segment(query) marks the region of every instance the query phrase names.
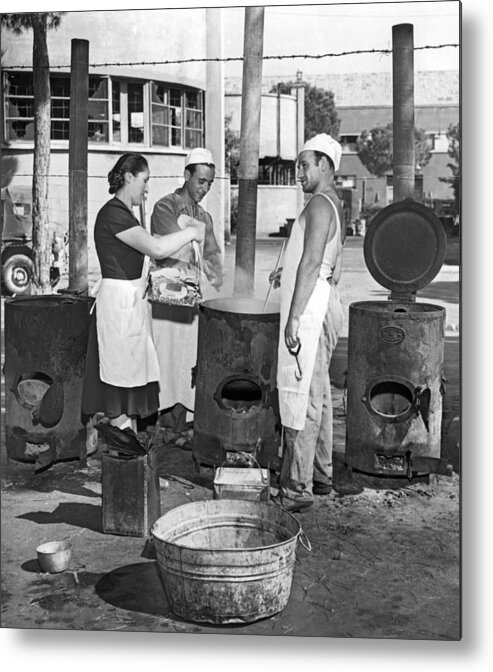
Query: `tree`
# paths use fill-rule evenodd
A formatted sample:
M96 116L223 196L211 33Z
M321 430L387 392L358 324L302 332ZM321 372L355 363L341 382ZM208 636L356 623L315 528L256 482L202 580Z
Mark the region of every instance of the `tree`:
M393 126L391 122L385 127L376 127L370 130L364 130L361 134L357 141L358 149L358 156L362 164L367 168L369 172L378 177L382 177L392 170L393 164ZM415 145L414 144L416 168L420 169L427 165L431 157L431 152L427 143L425 131L421 129L414 129Z
M239 134L231 130L231 125L232 115L227 115L225 119L225 165L227 173L230 175L231 184L237 184L238 176L238 169L240 158L240 139ZM238 216L238 198L236 194L236 197L231 199L230 208L230 229L232 233L236 231Z
M452 175L448 177L440 177L439 180L449 184L453 190L454 198L454 202L456 213L459 213L460 209L460 183L461 179L460 170L460 124L451 124L447 131L447 139L449 140L448 155L453 161L453 163L448 163L447 166L451 171Z
M305 83L305 116L304 133L305 141L319 133L326 133L337 139L339 133L340 123L335 106L334 95L331 91L314 86ZM271 92L278 92L282 94L290 94L292 89L300 85L298 82L289 81L287 82L279 82L271 88Z
M18 35L27 30L33 30L33 81L34 103L34 144L32 201L33 224L33 254L34 272L33 293L40 294L50 293L51 238L49 234L48 207L48 181L50 158L51 96L49 61L47 42L47 31L59 27L64 12L47 13L1 14L1 25Z
M225 119L225 163L226 169L233 182L236 182L237 178L237 171L239 163L239 158L240 138L238 134L231 130L232 115L227 115Z

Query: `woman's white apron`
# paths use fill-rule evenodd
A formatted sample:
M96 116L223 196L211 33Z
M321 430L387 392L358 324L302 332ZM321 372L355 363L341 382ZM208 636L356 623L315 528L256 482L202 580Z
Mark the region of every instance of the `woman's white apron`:
M135 280L122 280L102 278L91 293L96 296L97 326L100 377L103 382L119 387L132 388L142 386L150 382L159 381L159 365L156 350L153 342L150 309L146 296L149 261L146 256L141 277Z

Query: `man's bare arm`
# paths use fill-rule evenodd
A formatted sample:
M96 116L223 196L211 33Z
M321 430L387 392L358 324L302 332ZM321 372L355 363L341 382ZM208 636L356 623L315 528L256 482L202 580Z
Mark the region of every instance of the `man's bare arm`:
M336 233L336 224L332 207L323 196L314 195L310 201L305 211L305 224L304 247L302 257L297 272L295 287L284 335L287 348L295 348L298 342L299 320L305 309L315 286L320 270L326 245Z

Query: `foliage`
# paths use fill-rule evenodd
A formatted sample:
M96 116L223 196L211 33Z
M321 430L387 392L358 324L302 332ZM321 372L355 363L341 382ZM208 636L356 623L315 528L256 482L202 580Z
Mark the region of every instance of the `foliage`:
M360 213L360 218L366 220L368 226L373 218L382 208L382 206L375 204L370 204L366 203L362 205Z
M452 175L448 177L439 177L440 181L447 183L451 186L454 196L454 203L457 214L460 210L460 188L461 184L460 159L460 124L451 124L447 131L447 137L449 141L448 156L452 159L453 163L448 163L447 166L451 171Z
M392 171L393 163L393 126L391 122L385 127L376 127L370 130L364 130L358 139L358 156L362 164L374 175L381 177ZM415 155L416 169L420 169L427 165L431 157L431 152L427 144L425 131L421 129L415 129L414 133L415 141Z
M335 138L339 136L340 120L337 114L334 97L334 93L328 90L305 83L304 82L305 96L305 114L304 135L305 141L319 133L326 133ZM300 85L298 82L289 81L287 82L279 82L271 88L271 93L290 94L292 89Z
M235 183L237 179L237 171L239 163L239 158L240 136L230 129L232 116L228 115L225 119L225 164L226 170Z
M24 13L20 14L15 13L11 14L1 14L1 25L15 34L20 35L23 31L31 29L33 26L33 14L29 13ZM46 26L48 30L58 28L61 22L61 18L67 12L47 12L42 15L46 18Z
M238 169L240 158L240 135L231 130L231 125L232 115L227 115L225 119L225 165L226 171L230 176L231 184L237 184L238 178ZM238 220L238 195L235 196L231 195L230 212L230 232L235 234Z

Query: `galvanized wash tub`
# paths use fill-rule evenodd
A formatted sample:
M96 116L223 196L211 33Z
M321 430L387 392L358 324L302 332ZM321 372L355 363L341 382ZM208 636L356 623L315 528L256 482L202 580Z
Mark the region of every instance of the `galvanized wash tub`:
M298 537L306 549L310 548L297 520L293 515L271 504L238 500L212 500L196 502L179 506L159 518L151 529L164 590L172 611L187 620L220 624L233 623L249 623L278 613L286 606L290 593Z

